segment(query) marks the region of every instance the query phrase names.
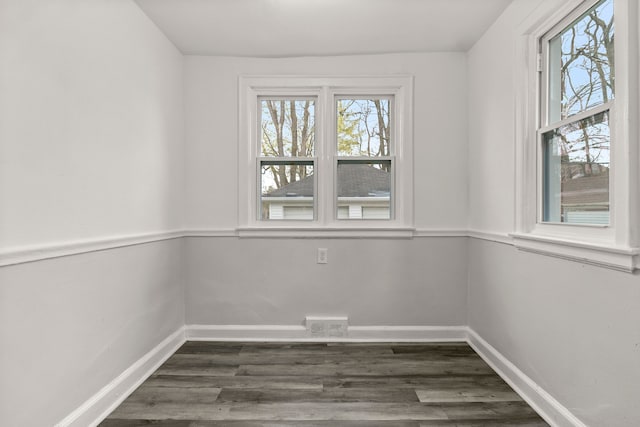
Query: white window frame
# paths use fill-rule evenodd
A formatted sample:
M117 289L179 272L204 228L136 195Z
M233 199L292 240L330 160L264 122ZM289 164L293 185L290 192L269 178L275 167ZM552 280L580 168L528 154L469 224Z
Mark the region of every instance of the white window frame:
M414 230L413 207L413 77L405 75L384 76L239 76L238 184L238 235L251 237L315 237L412 237ZM315 97L315 139L314 174L316 216L315 220L261 220L258 215L257 204L260 198L258 167L260 163L260 135L256 124L260 121L258 104L260 97L275 97L284 98ZM336 179L338 159L361 159L357 158L338 157L335 147L336 141L336 99L346 97L362 98L367 97L383 96L392 97L392 156L365 159L373 161L392 159L392 174L391 219L355 220L337 219Z
M559 223L545 223L541 222L542 190L542 145L539 132L545 122L543 118L543 79L545 60L540 54L541 42L550 31L563 23L570 24L572 20L596 4L598 0L548 0L522 24L517 48L516 151L516 231L511 234L518 249L629 272L639 267L638 232L639 221L638 198L639 184L638 115L638 6L636 0L614 0L615 43L616 65L615 71L616 85L615 101L610 113L611 145L610 198L610 224L605 226Z

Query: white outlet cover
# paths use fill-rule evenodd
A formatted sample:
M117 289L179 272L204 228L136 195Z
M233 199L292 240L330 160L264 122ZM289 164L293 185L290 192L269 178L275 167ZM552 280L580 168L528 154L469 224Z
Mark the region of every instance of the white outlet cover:
M318 248L317 253L317 263L322 264L327 264L328 262L328 249L326 248Z

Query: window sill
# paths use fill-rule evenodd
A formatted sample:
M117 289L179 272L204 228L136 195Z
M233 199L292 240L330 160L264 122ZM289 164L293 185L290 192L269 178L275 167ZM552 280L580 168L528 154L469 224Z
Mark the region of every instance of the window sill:
M631 273L640 266L638 256L640 252L639 248L623 247L589 243L524 233L513 233L509 235L513 238L514 246L520 250L574 261L597 266Z
M414 235L415 229L410 227L395 227L391 228L375 227L293 227L271 226L269 227L241 227L237 229L237 233L240 238L379 238L402 239L411 239Z

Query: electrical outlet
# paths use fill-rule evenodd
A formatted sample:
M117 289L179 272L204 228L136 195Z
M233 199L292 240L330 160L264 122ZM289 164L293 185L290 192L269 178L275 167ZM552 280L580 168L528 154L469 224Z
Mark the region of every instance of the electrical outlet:
M327 264L328 262L328 248L318 248L317 253L317 263L320 264Z

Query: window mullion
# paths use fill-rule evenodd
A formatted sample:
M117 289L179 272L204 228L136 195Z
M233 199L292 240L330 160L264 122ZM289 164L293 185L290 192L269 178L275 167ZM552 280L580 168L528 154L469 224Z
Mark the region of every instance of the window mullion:
M318 197L317 204L319 225L324 226L331 222L332 218L328 201L332 198L332 190L331 145L331 122L330 117L331 113L330 92L328 87L324 86L321 90L319 96L318 127L318 149L317 153L318 159L318 168L317 191Z

